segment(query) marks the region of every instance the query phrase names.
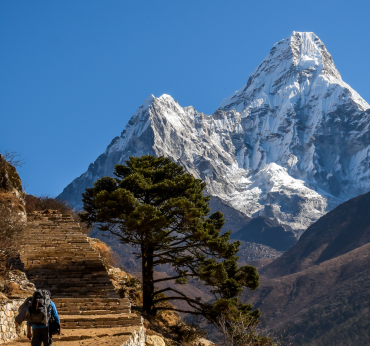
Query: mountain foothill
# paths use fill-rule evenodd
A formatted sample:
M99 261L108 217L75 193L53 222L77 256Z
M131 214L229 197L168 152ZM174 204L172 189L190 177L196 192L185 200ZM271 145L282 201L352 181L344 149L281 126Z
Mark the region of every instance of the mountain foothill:
M121 134L113 139L104 152L88 168L86 172L72 181L58 197L69 202L76 209L82 209L81 194L102 176L112 176L116 164L123 164L132 156L140 157L146 154L169 157L196 177L206 182L212 211L224 212L226 223L222 231L231 230L231 238L241 240L240 262L256 264L261 276L260 287L254 292L245 292L243 297L262 311L263 321L269 329L287 331L294 345L369 345L370 274L369 270L370 230L370 105L343 80L323 42L313 32L294 32L275 44L262 62L252 73L244 86L224 100L212 115L201 113L191 106L182 107L169 95L149 96L134 114ZM119 252L126 252L122 263L138 268L126 251L118 251L123 245L110 240L110 245ZM162 277L170 269L163 267Z

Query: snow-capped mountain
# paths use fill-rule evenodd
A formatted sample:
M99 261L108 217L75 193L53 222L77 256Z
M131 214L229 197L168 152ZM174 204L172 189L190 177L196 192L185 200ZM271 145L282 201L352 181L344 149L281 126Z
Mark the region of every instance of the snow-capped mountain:
M158 97L150 96L133 116L120 136L114 139L103 154L84 173L65 188L59 197L68 201L75 207L81 207L81 193L103 175L112 175L114 164L123 162L130 156L140 156L145 154L166 155L182 165L195 176L206 181L208 193L221 199L241 212L249 216L263 215L290 226L299 233L324 214L346 199L370 190L370 131L370 106L348 85L343 81L323 43L314 33L294 32L289 37L275 44L268 55L250 77L246 85L222 102L217 111L212 115L201 114L192 107L181 107L169 94Z

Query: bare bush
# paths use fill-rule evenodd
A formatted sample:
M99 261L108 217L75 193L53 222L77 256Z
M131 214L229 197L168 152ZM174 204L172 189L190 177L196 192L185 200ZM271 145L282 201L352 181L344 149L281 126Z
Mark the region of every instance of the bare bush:
M26 212L29 213L36 211L41 211L49 209L56 210L62 214L69 215L75 220L78 221L79 219L78 215L68 203L68 202L62 200L58 200L57 198L47 195L37 196L30 195L26 195L25 199L26 205Z
M0 205L0 260L1 264L0 266L0 270L3 271L7 269L12 269L11 267L14 259L19 257L19 251L23 240L24 234L26 227L26 223L23 215L13 211L12 209L4 205Z
M246 320L241 317L235 320L230 320L223 315L216 321L218 322L214 325L221 335L222 341L217 346L284 346L290 346L290 344L285 343L283 339L267 331L259 326L257 320Z
M4 156L5 160L10 164L15 167L21 167L23 166L25 162L24 160L20 158L20 156L17 152L13 151L7 151L6 149Z

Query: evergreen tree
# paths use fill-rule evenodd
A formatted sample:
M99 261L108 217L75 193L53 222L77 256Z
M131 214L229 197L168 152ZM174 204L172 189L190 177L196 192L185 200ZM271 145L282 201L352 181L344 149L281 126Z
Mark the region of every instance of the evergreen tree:
M101 230L117 236L121 242L129 244L137 249L136 256L142 260L143 301L143 311L154 316L158 310L174 310L203 316L214 323L221 314L234 318L241 315L245 318L257 320L259 316L259 310L252 310L252 305L241 303L238 298L244 288L255 290L259 284L259 278L256 268L251 266L238 267L236 255L240 245L239 241L229 243L230 232L220 233L224 221L222 212L216 212L210 215L209 198L202 195L206 185L202 180L196 179L181 167L167 158L147 155L140 158L132 157L124 164L115 165L115 178L103 177L83 194L84 212L80 214L82 220L89 225L97 225ZM210 303L203 302L199 299L192 299L179 290L169 287L156 291L154 287L156 283L175 279L178 284L186 284L189 278L196 279L206 285L214 296L214 300ZM161 265L171 265L175 274L170 277L155 280L153 276L155 267ZM157 303L179 300L186 301L190 308L186 310L173 308ZM170 291L176 295L169 297L162 294Z

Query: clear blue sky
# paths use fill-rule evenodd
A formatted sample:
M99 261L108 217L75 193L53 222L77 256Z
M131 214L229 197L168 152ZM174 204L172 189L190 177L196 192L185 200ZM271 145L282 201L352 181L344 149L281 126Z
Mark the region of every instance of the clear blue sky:
M268 53L274 43L286 37L293 31L312 31L322 38L344 79L370 103L369 23L370 1L223 1L211 0L132 1L88 0L21 1L1 0L0 5L0 152L7 150L19 152L27 163L19 170L29 193L56 195L76 177L85 172L89 164L99 156L114 137L120 134L130 117L149 95L171 94L182 106L193 105L197 110L210 114L216 110L222 99L246 84L249 75Z

